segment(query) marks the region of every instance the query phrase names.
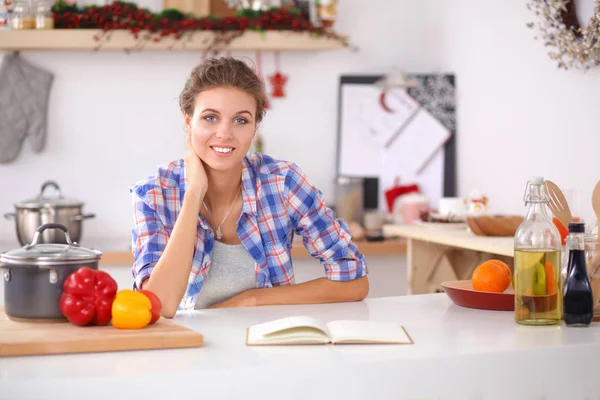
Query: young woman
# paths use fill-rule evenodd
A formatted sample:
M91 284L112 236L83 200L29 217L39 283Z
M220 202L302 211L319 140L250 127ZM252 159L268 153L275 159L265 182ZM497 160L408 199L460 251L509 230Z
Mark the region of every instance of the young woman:
M366 261L351 239L347 226L326 207L321 192L312 185L297 165L249 151L258 126L263 117L266 98L262 79L243 61L228 57L207 60L193 70L179 98L186 131L186 153L183 160L175 160L159 168L155 176L139 182L132 187L135 226L132 230L134 288L148 289L156 293L163 303L163 316L170 317L182 309L355 301L365 298L369 290ZM295 285L290 251L294 234L302 235L305 246L312 256L319 259L325 270L325 277Z

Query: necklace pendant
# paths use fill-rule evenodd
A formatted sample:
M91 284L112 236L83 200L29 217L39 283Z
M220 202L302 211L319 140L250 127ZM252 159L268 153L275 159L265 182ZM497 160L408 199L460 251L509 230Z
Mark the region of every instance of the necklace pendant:
M216 233L216 237L219 241L221 239L223 235L222 234L220 226L217 229Z

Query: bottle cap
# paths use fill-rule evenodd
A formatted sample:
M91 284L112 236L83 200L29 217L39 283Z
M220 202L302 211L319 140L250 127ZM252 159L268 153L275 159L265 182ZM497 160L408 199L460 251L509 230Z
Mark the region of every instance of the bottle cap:
M581 222L572 222L570 223L569 224L569 232L572 233L585 233L585 223Z
M544 178L542 177L533 177L531 183L535 185L542 185L544 182Z

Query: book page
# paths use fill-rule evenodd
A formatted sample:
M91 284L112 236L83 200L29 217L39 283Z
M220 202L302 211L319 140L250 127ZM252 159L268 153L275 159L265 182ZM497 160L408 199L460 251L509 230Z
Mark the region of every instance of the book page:
M391 343L412 344L412 340L408 335L403 326L398 323L367 321L340 320L338 321L333 321L327 324L330 332L330 336L333 343Z
M283 344L287 343L291 344L298 343L327 343L330 341L328 328L322 321L308 316L292 316L271 321L251 326L248 330L248 344Z

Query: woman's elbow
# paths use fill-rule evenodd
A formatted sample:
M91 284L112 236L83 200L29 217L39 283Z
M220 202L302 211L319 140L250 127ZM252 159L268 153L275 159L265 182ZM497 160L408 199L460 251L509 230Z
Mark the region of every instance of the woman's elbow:
M161 311L161 313L162 317L170 319L174 317L177 311L177 308L173 309L167 309L163 308Z
M368 296L369 290L369 281L367 276L359 278L354 281L353 289L351 292L352 297L351 301L360 301L364 299Z

